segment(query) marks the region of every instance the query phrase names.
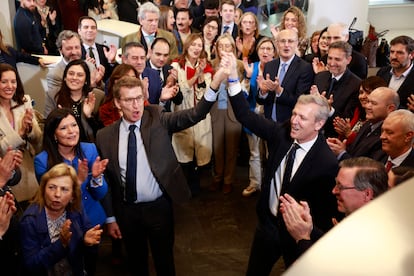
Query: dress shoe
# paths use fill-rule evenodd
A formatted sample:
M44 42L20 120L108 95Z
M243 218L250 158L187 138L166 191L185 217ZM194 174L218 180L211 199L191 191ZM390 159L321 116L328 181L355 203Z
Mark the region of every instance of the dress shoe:
M229 194L232 190L232 185L230 184L224 184L223 187L222 192L223 190L223 194Z
M257 192L257 188L252 186L250 186L246 187L243 191L242 194L244 197L248 197L252 195L253 193Z

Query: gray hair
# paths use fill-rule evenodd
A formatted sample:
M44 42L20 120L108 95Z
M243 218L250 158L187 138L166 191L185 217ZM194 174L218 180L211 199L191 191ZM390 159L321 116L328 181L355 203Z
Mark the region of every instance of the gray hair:
M388 190L388 176L384 164L370 158L366 157L357 157L343 160L339 164L340 168L358 168L353 180L356 190L361 191L368 189L373 190L373 199Z
M154 4L151 2L147 2L143 4L138 8L138 20L141 19L145 19L146 17L146 13L156 13L160 18L160 11L158 7Z
M329 50L332 49L337 49L342 50L345 54L347 58L351 56L352 56L352 50L353 50L351 45L347 42L341 41L337 41L332 43L329 45Z
M349 36L349 31L348 26L344 23L333 23L329 25L327 30L329 33L329 29L336 27L338 27L342 29L341 34L344 36Z
M397 119L401 122L403 130L406 132L414 132L414 115L411 111L404 109L400 109L394 111L389 114L385 120L392 119ZM414 135L412 141L411 139L411 144L413 144L414 142Z
M62 49L62 41L64 40L68 40L74 37L77 37L81 44L81 38L79 34L70 30L64 30L59 33L59 34L56 41L56 45L59 50Z
M315 120L318 121L325 121L328 119L330 110L329 104L326 98L323 97L319 95L315 95L305 94L307 95L302 95L298 98L297 103L298 104L305 104L303 105L310 104L315 104L319 107L318 111L315 115Z

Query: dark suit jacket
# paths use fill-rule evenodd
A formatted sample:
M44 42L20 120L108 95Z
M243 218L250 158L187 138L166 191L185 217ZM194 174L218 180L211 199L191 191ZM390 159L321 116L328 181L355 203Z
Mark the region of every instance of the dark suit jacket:
M276 114L278 122L282 122L290 118L292 110L297 100L300 95L309 93L310 88L313 83L314 73L311 65L297 56L295 56L286 72L285 76L282 83L283 91L282 95L276 99ZM273 104L275 100L275 93L270 92L264 100L258 96L256 97L257 103L264 105L264 113L266 118L271 118ZM280 64L280 58L268 62L265 64L263 75L265 79L268 73L273 81L277 76Z
M141 121L141 125L140 129L149 164L154 175L164 193L176 202L180 202L190 199L190 192L186 183L186 180L177 159L171 143L171 134L175 132L180 131L193 125L205 118L214 102L208 102L203 98L195 108L176 112L163 112L163 108L159 106L153 105L146 106ZM120 119L118 121L100 130L97 135L96 144L100 153L101 158L108 158L109 160L105 173L110 189L103 205L108 217L119 214L121 205L123 201L124 187L121 182L121 178L119 166L118 146ZM108 146L108 141L111 141L111 146Z
M414 150L411 150L410 154L406 157L400 165L400 166L409 167L413 167L414 169Z
M179 105L182 103L183 99L183 95L181 91L179 90L175 97L174 97L166 102L164 106L167 111L171 111L171 103L172 101L175 105ZM169 70L173 69L173 67L171 65L167 64L166 65L162 67L163 80L162 81L162 86L163 88L166 84L167 77L169 76ZM151 66L149 60L147 60L146 65L147 67L151 68Z
M117 5L117 10L119 18L119 20L128 22L136 24L138 24L137 16L137 12L138 4L136 0L118 0L116 1Z
M0 55L2 56L6 63L12 66L16 69L17 69L17 64L18 62L22 62L31 64L35 65L39 65L39 58L28 54L17 51L13 48L9 46L7 46L7 48L10 53L10 55L9 55L3 51L1 51Z
M102 49L106 48L108 50L110 49L106 46L101 44L95 43L96 48L99 55L100 64L104 66L105 68L105 74L103 78L104 82L106 82L109 78L110 77L115 66L115 64L110 64L104 53L104 50ZM85 60L86 58L86 49L83 47L81 47L82 53L82 59Z
M336 137L337 135L333 127L333 119L337 116L344 118L352 118L355 109L359 102L358 97L361 80L347 68L344 74L334 87L331 93L329 93L333 95L333 103L332 105L335 109L334 115L330 117L326 123L324 128L326 137ZM328 71L324 71L316 74L314 82L318 88L320 92L324 91L328 92L330 86L331 80L331 73Z
M152 104L159 104L159 99L161 94L162 86L162 81L157 71L149 67L145 67L145 68L142 74L142 78L147 77L148 79L149 86L148 87L149 93L149 97L148 101Z
M246 127L258 136L266 140L269 151L269 157L266 165L264 178L262 184L260 197L257 204L257 211L260 223L266 228L271 235L271 229L273 228L280 232L280 237L283 247L281 251L292 256L297 256L296 243L286 231L283 221L279 216L279 224L269 209L269 201L271 181L282 160L287 153L293 142L290 136L290 123L279 124L256 114L249 109L248 104L241 92L240 93L230 99L236 118ZM336 158L328 146L323 136L319 134L315 143L305 157L292 179L291 183L285 188L286 192L293 196L297 200L304 200L308 202L312 213L314 224L325 232L332 227L331 218L338 215L335 197L331 192L335 184L335 178L338 171L338 163Z
M354 50L352 52L352 59L348 67L349 70L361 79L363 79L367 78L368 72L368 64L365 56L361 54L361 53ZM327 64L327 55L324 55L321 60L326 64Z
M347 147L347 151L341 158L341 160L347 159L355 157L359 157L363 156L371 158L380 162L385 162L387 155L382 150L382 144L380 139L382 123L373 131L370 134L371 128L370 122L366 122L361 128L356 137L354 141Z
M406 99L412 94L414 94L414 67L413 67L402 84L401 85L397 92L399 94L400 100L400 108L407 109L408 100ZM391 79L391 66L385 66L387 67L383 67L377 72L377 76L381 77L382 78L389 84Z

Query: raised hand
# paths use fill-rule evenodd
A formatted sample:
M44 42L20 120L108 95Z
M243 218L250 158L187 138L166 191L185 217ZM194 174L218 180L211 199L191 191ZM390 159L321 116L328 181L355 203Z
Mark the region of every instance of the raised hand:
M61 229L60 234L60 239L63 246L64 247L66 248L69 245L72 234L72 233L70 230L71 222L68 218L64 223Z
M327 140L326 140L328 145L334 154L337 156L346 150L346 139L342 141L337 138L327 138Z
M99 224L95 226L87 231L84 236L84 241L85 245L90 246L96 245L100 243L101 237L103 231L100 226Z
M249 64L248 61L247 57L244 57L242 61L243 61L243 64L245 72L246 77L249 78L252 76L253 70L253 64Z
M27 108L25 111L25 113L22 119L21 127L19 131L19 135L23 138L26 138L28 134L32 131L34 114L33 115L33 111L31 108Z
M313 227L312 218L310 214L310 209L306 201L302 201L299 203L292 197L288 194L284 194L279 198L281 202L280 206L280 210L282 214L287 229L291 236L297 241L304 239L306 240L310 240L310 235L312 231Z
M79 185L81 185L87 179L89 171L88 164L88 160L86 159L80 160L82 159L78 159L78 170L77 168L78 181Z
M106 159L100 160L102 159L98 156L92 166L92 177L96 178L100 176L104 172L109 161L110 160Z
M86 117L86 118L90 118L92 115L93 111L95 107L96 98L94 93L93 92L89 92L88 95L88 97L84 99L83 106L83 112Z
M12 176L12 172L19 167L23 159L23 155L21 151L17 150L11 150L11 148L9 148L5 155L1 158L0 159L0 188L2 188Z
M117 52L117 49L115 45L111 44L108 51L106 47L103 47L104 54L107 59L110 63L114 63L115 61L116 56Z
M328 69L323 62L324 61L320 61L318 57L315 57L312 62L312 66L315 74L316 74L323 71L327 71Z
M7 192L1 197L0 198L0 236L2 236L5 234L9 227L11 218L16 211L17 209L15 205L14 197L11 193Z
M340 135L344 137L348 137L351 133L351 129L350 120L349 118L345 118L335 117L333 121L334 128L336 132Z

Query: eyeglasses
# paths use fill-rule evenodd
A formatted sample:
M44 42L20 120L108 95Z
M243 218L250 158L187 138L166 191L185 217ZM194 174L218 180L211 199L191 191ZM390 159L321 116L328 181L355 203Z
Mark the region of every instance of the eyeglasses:
M250 24L251 25L255 24L255 21L243 21L245 20L241 21L241 23L246 24Z
M205 27L210 30L217 30L218 28L218 27L207 24Z
M274 51L274 48L270 47L259 47L258 49L264 52L266 52L264 51L270 52Z
M354 186L350 187L348 186L344 186L338 183L337 182L334 188L341 192L341 191L345 190L354 189L358 189Z
M134 98L129 98L119 99L129 105L132 105L134 102L139 103L143 102L144 98L144 96L142 95L140 95Z
M289 44L292 44L296 42L297 42L297 40L289 39L283 39L276 41L281 44L287 44L285 43Z

